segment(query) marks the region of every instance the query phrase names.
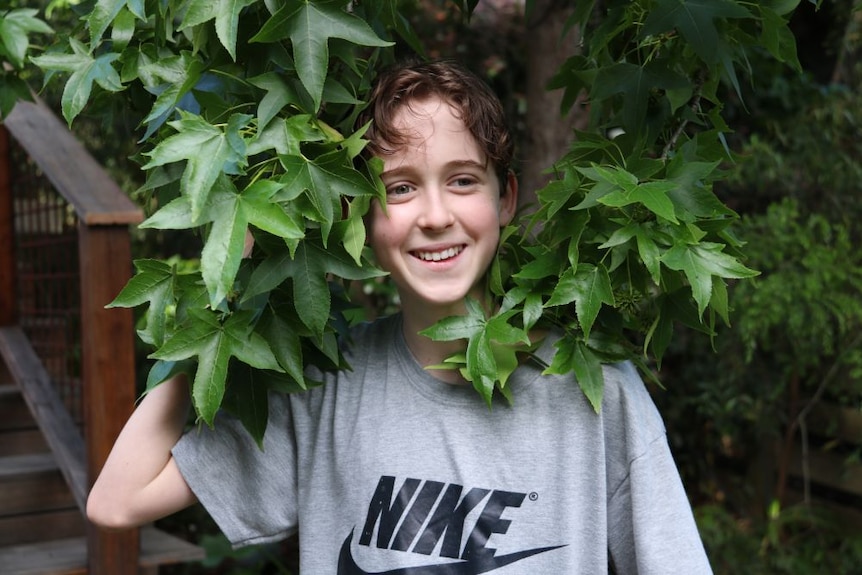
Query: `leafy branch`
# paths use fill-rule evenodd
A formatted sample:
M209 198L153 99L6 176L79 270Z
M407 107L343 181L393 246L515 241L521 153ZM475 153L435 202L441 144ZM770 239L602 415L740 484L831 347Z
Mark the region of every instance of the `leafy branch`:
M302 370L310 363L331 370L345 367L336 342L345 327L350 282L380 276L366 253L363 217L371 202L385 197L379 178L381 162L362 158L363 133L352 126L379 66L393 60L396 40L420 53L422 45L393 0L309 0L218 2L167 0L98 0L84 19L82 28L33 61L49 74L66 76L62 111L69 123L100 95L123 100L140 114L147 191L154 206L145 228L194 230L205 240L199 261L183 274L162 262L138 261L138 273L112 305L149 307L139 334L155 347L152 384L180 368L194 372L193 399L199 417L208 424L227 399L240 407L245 425L259 441L266 426L263 389L294 390L312 385ZM564 65L548 87L562 90L564 111L583 94L588 95L592 124L553 167L558 177L538 193L540 207L523 222L529 234L507 228L487 286L501 306L489 316L481 306L469 303L467 316L445 320L427 332L431 338L466 340L464 354L451 359L489 403L496 392L508 397L507 378L530 347L532 331L552 327L564 333L548 372L572 373L597 411L602 403L602 362L634 359L648 374L651 361L660 361L679 323L713 336L716 322L728 320L727 283L756 275L741 262L741 245L730 229L737 217L711 191L729 157L723 138L722 89L739 90L738 69L745 70L747 51L765 48L777 59L799 68L786 20L796 2L745 3L733 0L641 0L614 4L600 23L590 20L595 2L580 2L570 25L580 27L590 42ZM247 234L256 240L250 257L243 257ZM475 2L460 3L467 17Z

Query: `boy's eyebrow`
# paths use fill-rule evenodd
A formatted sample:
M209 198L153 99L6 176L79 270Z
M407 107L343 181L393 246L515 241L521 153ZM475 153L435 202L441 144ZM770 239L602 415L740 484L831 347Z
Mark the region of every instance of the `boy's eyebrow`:
M453 160L445 164L446 169L463 168L474 168L484 171L487 167L487 162L483 164L475 160ZM389 170L383 171L380 175L381 178L386 177L397 177L417 171L421 171L412 166L398 166Z

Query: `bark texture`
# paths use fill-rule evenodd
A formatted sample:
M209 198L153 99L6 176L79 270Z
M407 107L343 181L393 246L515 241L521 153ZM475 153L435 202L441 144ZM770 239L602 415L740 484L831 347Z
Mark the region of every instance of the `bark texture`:
M524 160L520 177L520 191L519 206L524 207L536 203L536 191L540 189L552 178L553 174L544 173L554 165L565 153L574 136L574 129L584 129L588 120L588 111L585 105L577 104L565 115L561 114L560 105L563 92L556 90L551 92L546 90L547 83L567 58L580 52L581 33L576 27L564 32L565 25L572 12L571 2L564 0L536 0L526 25L527 67L526 74L527 84L526 141L522 156Z

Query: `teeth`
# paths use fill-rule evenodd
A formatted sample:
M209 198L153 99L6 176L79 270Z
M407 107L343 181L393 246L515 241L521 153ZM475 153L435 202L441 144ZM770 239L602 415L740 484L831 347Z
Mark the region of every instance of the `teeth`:
M462 251L462 247L454 247L438 252L417 252L417 257L425 261L440 261L454 257Z

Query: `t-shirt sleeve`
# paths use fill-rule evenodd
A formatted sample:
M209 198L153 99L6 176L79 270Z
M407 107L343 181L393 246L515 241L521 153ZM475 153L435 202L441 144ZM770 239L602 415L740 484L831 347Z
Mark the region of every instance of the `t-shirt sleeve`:
M619 466L619 474L609 485L608 516L609 551L617 573L702 575L712 573L683 485L669 447L661 416L632 366L627 366L619 372L619 386L610 390L611 396L618 393L619 397L614 399L615 416L611 416L612 448L626 462Z
M663 437L653 441L646 453L631 464L628 480L622 483L611 499L609 513L609 532L612 536L611 556L618 573L657 574L666 575L675 574L698 575L712 573L684 490L666 441Z
M219 413L213 429L201 426L186 433L171 451L186 482L232 544L237 547L281 540L295 532L297 527L296 451L292 428L288 397L270 393L269 421L261 450L238 420L228 415Z

